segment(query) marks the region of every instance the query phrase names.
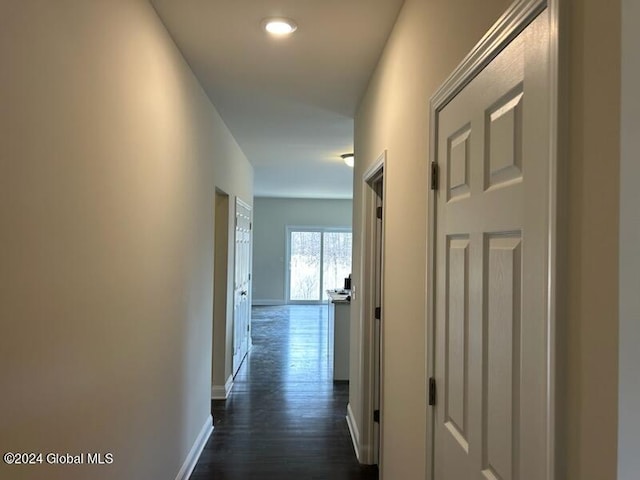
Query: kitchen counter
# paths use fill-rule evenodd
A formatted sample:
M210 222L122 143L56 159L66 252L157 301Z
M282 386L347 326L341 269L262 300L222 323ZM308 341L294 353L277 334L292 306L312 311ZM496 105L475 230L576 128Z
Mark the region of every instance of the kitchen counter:
M332 303L343 303L350 304L350 291L346 290L341 290L337 291L333 290L328 290L327 293Z
M349 381L349 357L350 335L350 291L337 291L329 290L327 293L329 297L328 315L329 317L329 340L333 355L333 381Z

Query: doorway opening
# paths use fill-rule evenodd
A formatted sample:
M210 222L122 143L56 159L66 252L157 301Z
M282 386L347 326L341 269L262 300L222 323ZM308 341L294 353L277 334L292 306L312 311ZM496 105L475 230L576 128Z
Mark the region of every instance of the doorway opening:
M383 453L382 436L384 421L383 388L384 315L383 291L384 287L384 194L385 188L384 173L386 158L385 151L363 176L364 207L363 218L363 260L361 277L363 325L363 346L362 350L363 372L362 384L364 421L359 456L360 463L381 465Z
M233 322L228 297L230 254L230 206L229 195L220 190L216 189L214 201L214 247L213 328L212 351L212 399L227 399L233 385L233 377L231 357L231 346L229 341L232 337Z

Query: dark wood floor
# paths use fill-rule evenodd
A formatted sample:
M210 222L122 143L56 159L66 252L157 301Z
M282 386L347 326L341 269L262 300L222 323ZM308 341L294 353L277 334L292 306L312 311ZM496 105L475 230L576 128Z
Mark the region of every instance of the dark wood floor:
M253 347L236 377L232 395L225 401L212 401L215 429L190 479L242 480L249 479L280 480L372 480L378 478L377 468L360 466L355 457L345 418L348 399L348 387L346 383L334 384L328 351L327 306L287 306L283 307L253 307Z

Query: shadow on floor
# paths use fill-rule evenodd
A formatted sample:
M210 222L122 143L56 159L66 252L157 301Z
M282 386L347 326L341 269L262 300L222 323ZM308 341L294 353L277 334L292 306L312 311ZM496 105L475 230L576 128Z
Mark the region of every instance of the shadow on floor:
M356 459L345 418L348 399L348 383L333 383L327 325L327 307L323 305L295 305L297 306L253 307L252 318L253 346L235 378L232 393L226 401L212 401L215 429L202 454L190 480L214 479L219 480L378 480L377 466L360 466Z

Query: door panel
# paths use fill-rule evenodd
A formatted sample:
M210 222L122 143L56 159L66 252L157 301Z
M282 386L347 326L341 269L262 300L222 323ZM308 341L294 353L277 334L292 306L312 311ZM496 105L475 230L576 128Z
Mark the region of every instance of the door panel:
M548 371L546 322L548 199L549 118L548 113L548 16L545 10L436 115L437 161L441 170L442 187L436 194L435 259L435 348L434 367L438 389L435 409L434 448L434 471L436 480L544 480L546 476L546 376Z
M455 237L448 240L448 278L447 287L448 291L447 314L445 337L446 356L445 361L445 399L445 413L446 427L464 450L468 451L468 361L469 355L468 348L469 336L468 311L469 271L468 257L469 237Z
M251 342L250 327L250 298L251 234L251 208L236 198L235 243L234 303L234 333L233 372L235 376L250 347Z
M519 233L511 235L490 235L486 242L488 262L486 271L487 275L485 288L487 309L483 330L486 371L484 375L483 416L483 428L486 433L483 466L488 478L505 479L513 478L511 474L517 466L519 427L520 319L520 293L521 266L520 249L521 241Z

